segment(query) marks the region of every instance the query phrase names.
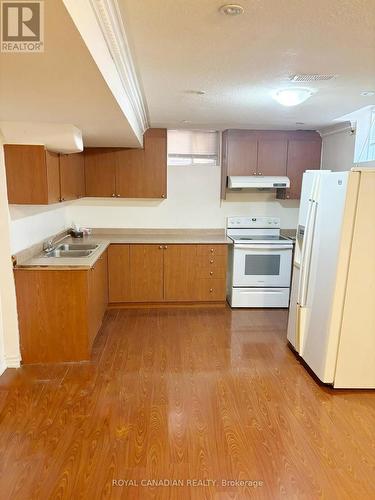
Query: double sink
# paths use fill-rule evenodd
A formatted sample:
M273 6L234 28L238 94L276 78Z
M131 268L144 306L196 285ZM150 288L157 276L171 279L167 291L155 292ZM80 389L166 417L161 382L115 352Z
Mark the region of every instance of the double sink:
M88 257L96 251L99 246L98 244L61 244L57 246L57 247L50 251L45 253L45 257L62 258L71 258Z

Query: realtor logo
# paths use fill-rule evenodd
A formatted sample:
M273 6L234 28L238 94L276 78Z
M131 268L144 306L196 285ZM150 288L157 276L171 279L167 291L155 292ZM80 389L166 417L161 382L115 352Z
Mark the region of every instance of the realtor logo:
M25 1L21 2L17 1L1 1L1 52L23 53L28 52L44 52L44 1Z

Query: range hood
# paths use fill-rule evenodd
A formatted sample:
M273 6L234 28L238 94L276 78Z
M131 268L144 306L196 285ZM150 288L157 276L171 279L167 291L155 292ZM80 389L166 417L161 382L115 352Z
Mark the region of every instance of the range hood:
M285 176L228 176L228 188L255 188L260 189L265 188L290 188L290 179Z

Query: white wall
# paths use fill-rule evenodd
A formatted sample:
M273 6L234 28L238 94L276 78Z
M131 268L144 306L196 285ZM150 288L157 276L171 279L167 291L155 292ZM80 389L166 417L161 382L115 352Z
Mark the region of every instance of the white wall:
M11 248L13 254L43 240L50 236L59 232L67 228L70 224L67 219L67 213L66 209L68 204L56 204L49 206L38 206L12 205L9 207L11 220L10 230Z
M268 215L281 217L282 228L294 228L297 224L299 202L292 200L276 200L274 192L262 193L258 191L229 194L224 202L220 202L220 167L198 166L194 167L168 167L168 198L162 201L158 200L129 200L93 199L86 198L77 201L67 207L67 219L69 224L73 221L80 225L91 227L134 228L225 228L226 216L235 215L252 215L257 216Z
M356 135L350 132L350 128L345 130L334 132L328 135L322 137L322 159L321 168L336 171L344 171L349 170L353 167L354 161L354 153L355 149Z
M10 224L7 195L3 150L1 139L0 140L0 232L1 236L0 255L0 307L1 311L0 318L0 371L4 366L11 367L18 367L20 363L19 336L18 331L18 325L15 290L12 263L11 265L10 229Z

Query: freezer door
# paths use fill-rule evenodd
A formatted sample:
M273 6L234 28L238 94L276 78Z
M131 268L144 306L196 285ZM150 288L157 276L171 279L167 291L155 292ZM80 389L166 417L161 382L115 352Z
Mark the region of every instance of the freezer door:
M324 382L329 383L333 382L336 357L328 348L329 344L329 329L335 286L341 233L349 172L328 174L322 177L319 190L319 195L316 202L316 213L314 233L309 259L308 281L305 289L306 295L303 312L304 320L304 335L301 341L301 356L320 379ZM333 352L337 353L337 345Z

